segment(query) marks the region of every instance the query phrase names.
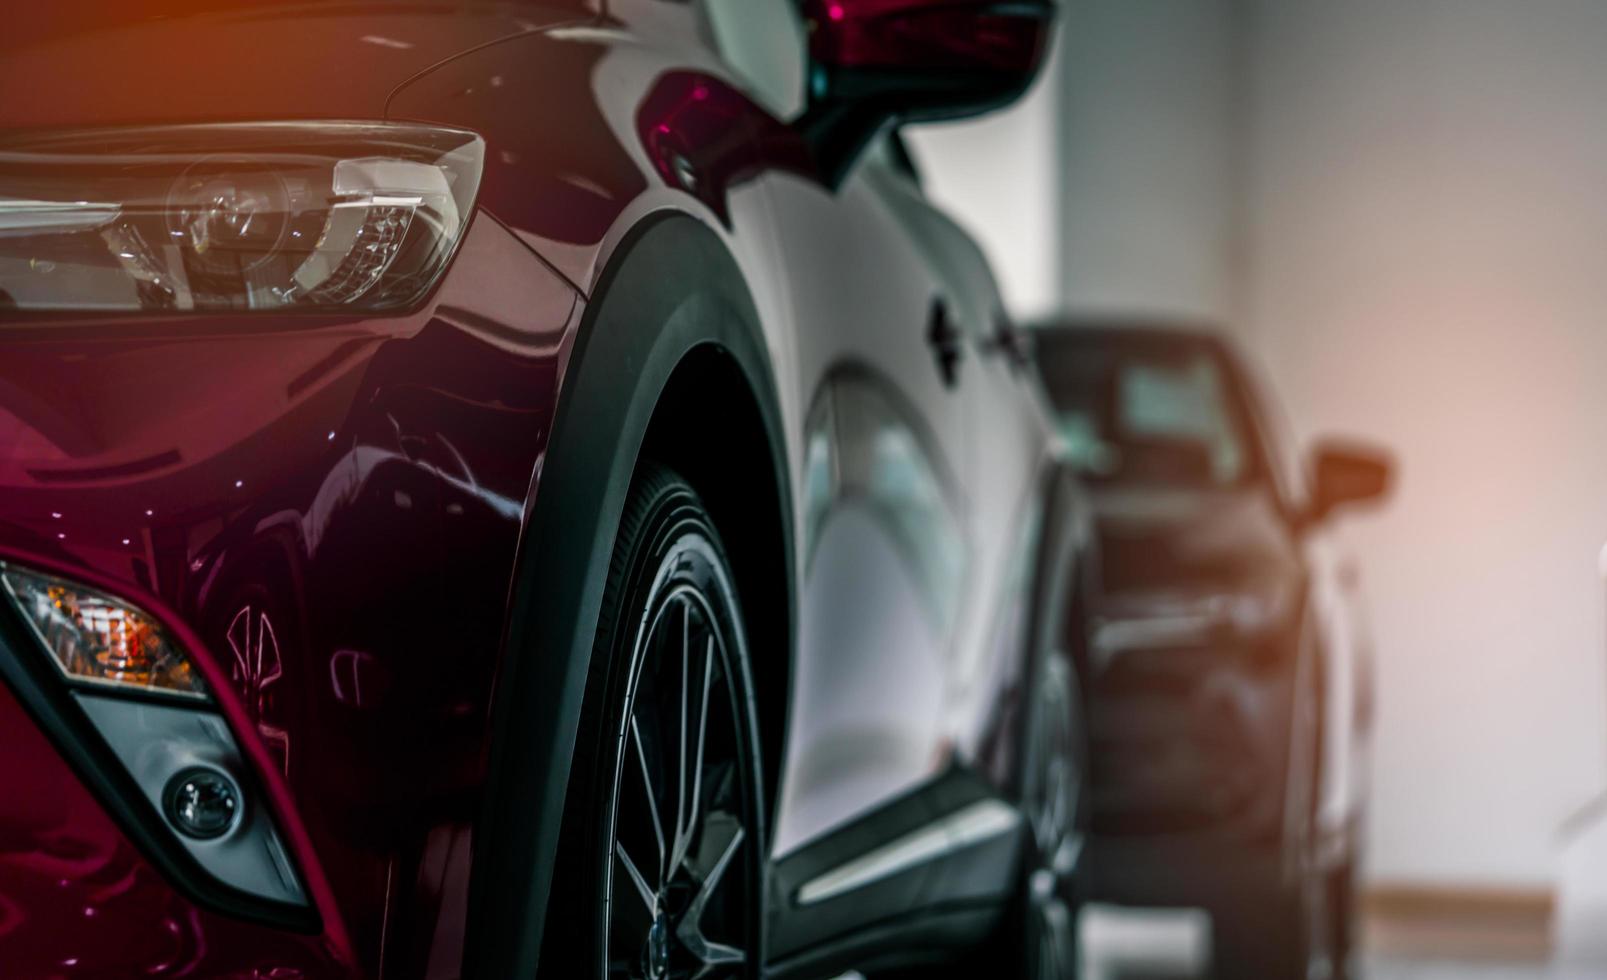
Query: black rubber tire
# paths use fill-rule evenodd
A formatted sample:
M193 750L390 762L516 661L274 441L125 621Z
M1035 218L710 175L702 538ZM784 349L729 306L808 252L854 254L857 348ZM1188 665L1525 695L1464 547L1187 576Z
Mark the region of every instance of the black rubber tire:
M564 846L560 852L540 969L542 977L609 977L610 902L616 894L633 901L633 880L618 870L616 820L630 748L624 733L631 730L640 684L653 683L643 675L650 661L656 603L666 604L665 588L699 590L720 637L705 659L718 662L723 684L728 683L733 755L729 783L740 800L742 840L730 845L743 870L741 902L721 897L721 909L742 905L745 963L713 974L720 977L760 977L762 968L767 837L762 806L763 788L754 691L742 617L728 561L713 523L693 488L670 469L645 461L633 479L613 552L601 612L565 813ZM678 790L675 817L679 825L685 789ZM704 699L724 712L725 699ZM630 955L613 951L616 964ZM644 760L640 772L646 780L648 765Z

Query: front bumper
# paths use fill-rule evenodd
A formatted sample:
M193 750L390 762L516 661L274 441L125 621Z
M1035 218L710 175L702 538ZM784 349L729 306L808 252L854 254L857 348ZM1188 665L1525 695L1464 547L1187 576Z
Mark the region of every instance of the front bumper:
M253 923L211 910L178 887L133 839L131 823L115 817L86 782L91 767L74 752L62 750L62 718L40 699L37 688L18 679L36 652L21 645L14 627L0 633L0 769L0 903L0 972L10 980L37 978L123 978L136 976L279 977L313 980L351 977L318 928L295 930Z
M1294 679L1294 656L1281 654L1276 643L1242 643L1181 648L1167 647L1110 652L1093 677L1090 708L1094 831L1103 836L1201 834L1249 842L1276 842L1283 824Z

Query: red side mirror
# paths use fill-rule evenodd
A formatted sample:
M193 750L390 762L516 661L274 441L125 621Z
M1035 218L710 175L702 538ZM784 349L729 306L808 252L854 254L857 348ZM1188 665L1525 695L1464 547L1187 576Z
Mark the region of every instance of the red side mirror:
M1338 508L1352 504L1379 500L1388 494L1394 481L1394 464L1391 458L1381 450L1348 442L1325 441L1318 444L1311 455L1312 495L1308 520L1312 524L1322 521Z

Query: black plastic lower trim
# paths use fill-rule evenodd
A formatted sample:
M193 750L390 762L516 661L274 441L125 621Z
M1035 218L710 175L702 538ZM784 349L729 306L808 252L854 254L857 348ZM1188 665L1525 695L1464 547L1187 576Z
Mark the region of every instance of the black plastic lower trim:
M787 574L792 571L791 505L779 403L759 317L736 262L715 232L685 215L668 212L646 219L618 246L582 318L562 389L537 496L520 549L507 635L493 702L489 772L476 827L465 976L483 980L533 976L571 976L566 962L541 963L550 896L564 840L571 769L608 567L628 489L659 400L679 364L694 351L710 350L730 359L754 398L770 450L768 464L783 495L773 519L780 530Z
M975 773L956 768L780 859L772 868L770 952L781 960L804 958L847 942L858 948L881 947L868 936L900 937L896 925L935 909L973 903L999 913L1006 907L1021 856L1021 837L1013 834L901 868L897 873L813 905L799 905L798 892L803 884L896 839L931 826L977 802L997 798L995 791Z
M806 980L849 970L908 969L919 966L951 963L957 957L975 948L997 929L1005 912L1004 906L994 903L976 903L935 907L885 920L767 964L766 976L774 980Z

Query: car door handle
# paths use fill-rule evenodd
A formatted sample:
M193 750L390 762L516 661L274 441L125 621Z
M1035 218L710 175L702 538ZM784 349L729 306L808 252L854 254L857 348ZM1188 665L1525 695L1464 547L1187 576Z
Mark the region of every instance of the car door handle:
M946 303L941 298L934 300L931 310L927 339L933 351L936 362L946 386L953 387L957 381L960 364L964 355L964 338L961 330L949 314Z

